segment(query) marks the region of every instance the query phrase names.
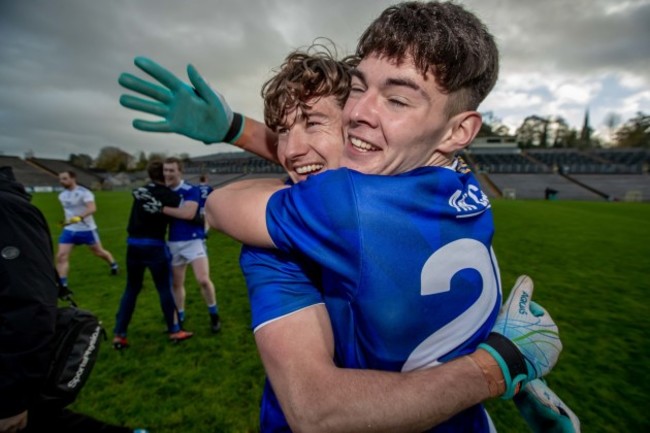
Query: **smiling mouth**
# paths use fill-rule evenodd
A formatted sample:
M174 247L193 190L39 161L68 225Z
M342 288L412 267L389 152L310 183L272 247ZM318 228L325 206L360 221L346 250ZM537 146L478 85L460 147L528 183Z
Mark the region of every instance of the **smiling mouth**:
M380 149L362 140L357 138L351 137L350 140L352 147L359 151L360 152L370 152L379 151Z
M298 167L294 167L295 172L299 174L300 175L307 175L319 172L324 168L324 164L310 164Z

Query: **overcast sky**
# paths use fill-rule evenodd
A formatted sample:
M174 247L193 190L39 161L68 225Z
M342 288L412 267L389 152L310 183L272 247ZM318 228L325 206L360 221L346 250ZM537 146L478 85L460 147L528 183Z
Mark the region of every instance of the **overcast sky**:
M352 52L363 29L392 1L365 0L0 0L0 154L22 157L28 150L43 158L67 158L72 153L85 153L95 158L103 146L118 146L136 155L139 151L196 156L235 149L223 144L209 146L172 134L151 134L132 129L132 119L152 117L119 106L119 96L125 92L116 81L122 71L146 77L133 63L134 56L148 56L186 80L186 65L191 62L213 87L223 94L234 110L262 120L261 86L290 50L305 46L318 37L329 37L337 44L340 55ZM590 108L590 126L604 133L606 115L616 112L624 122L640 111L650 114L650 0L465 0L460 2L481 17L496 37L501 53L500 78L494 90L478 109L482 112L491 111L514 131L528 115L561 115L575 128L581 129L586 108Z

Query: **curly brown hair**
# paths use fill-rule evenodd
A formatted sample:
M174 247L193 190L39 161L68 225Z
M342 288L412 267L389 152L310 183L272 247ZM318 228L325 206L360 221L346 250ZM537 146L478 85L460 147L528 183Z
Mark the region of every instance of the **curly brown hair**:
M401 3L387 8L363 33L357 46L356 55L359 59L372 55L392 60L400 64L411 57L416 68L424 75L430 70L434 74L437 84L447 93L452 94L445 110L450 117L463 111L476 109L493 88L498 78L499 60L498 49L493 37L482 22L473 14L460 5L449 2L425 2L412 1Z
M338 104L343 107L348 96L350 85L350 70L356 63L356 58L348 57L341 60L336 60L336 52L330 49L322 42L311 44L307 49L293 51L286 57L284 63L278 68L275 76L264 83L261 93L264 100L264 119L266 124L271 130L276 131L280 128L291 126L286 124L287 115L295 110L304 111L308 109L320 98L334 96Z

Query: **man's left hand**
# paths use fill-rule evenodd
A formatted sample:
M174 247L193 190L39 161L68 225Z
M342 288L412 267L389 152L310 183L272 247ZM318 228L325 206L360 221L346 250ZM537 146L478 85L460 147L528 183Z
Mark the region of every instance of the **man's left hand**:
M527 384L514 398L514 401L521 414L528 424L534 433L580 433L580 421L573 411L552 391L544 381L540 379L536 379Z
M163 85L148 82L128 73L121 74L118 81L121 86L152 99L145 99L129 95L121 95L120 102L124 107L163 117L162 121L155 122L138 119L133 121L133 126L137 129L150 132L175 132L208 144L222 142L235 143L243 130L243 118L239 113L234 113L221 94L211 89L192 64L187 67L188 76L193 87L185 83L168 70L147 57L136 57L134 64Z

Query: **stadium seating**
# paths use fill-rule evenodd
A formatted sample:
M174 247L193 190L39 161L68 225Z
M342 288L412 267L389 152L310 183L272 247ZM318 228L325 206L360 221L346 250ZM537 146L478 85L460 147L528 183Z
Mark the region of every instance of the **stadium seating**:
M489 197L504 197L504 191L509 198L524 199L545 199L547 189L557 191L553 198L559 200L627 200L650 201L650 176L647 171L650 164L650 149L593 149L589 150L567 149L519 149L513 146L500 148L494 146L488 149L471 148L462 154L475 173ZM201 174L207 174L209 183L214 186L221 186L236 180L264 177L285 178L285 174L281 166L247 152L230 152L198 157L185 162L185 179L196 184ZM29 187L43 187L58 188L57 172L70 169L76 171L81 184L92 188L104 181L99 174L77 168L62 160L35 158L23 160L18 157L0 156L0 165L11 165L18 179ZM138 185L145 181L146 172L122 174L120 178L130 178L132 185Z
M36 187L46 190L51 190L59 187L58 177L57 174L53 173L38 166L31 164L27 161L15 156L0 156L0 166L10 166L12 169L17 180L30 189Z

